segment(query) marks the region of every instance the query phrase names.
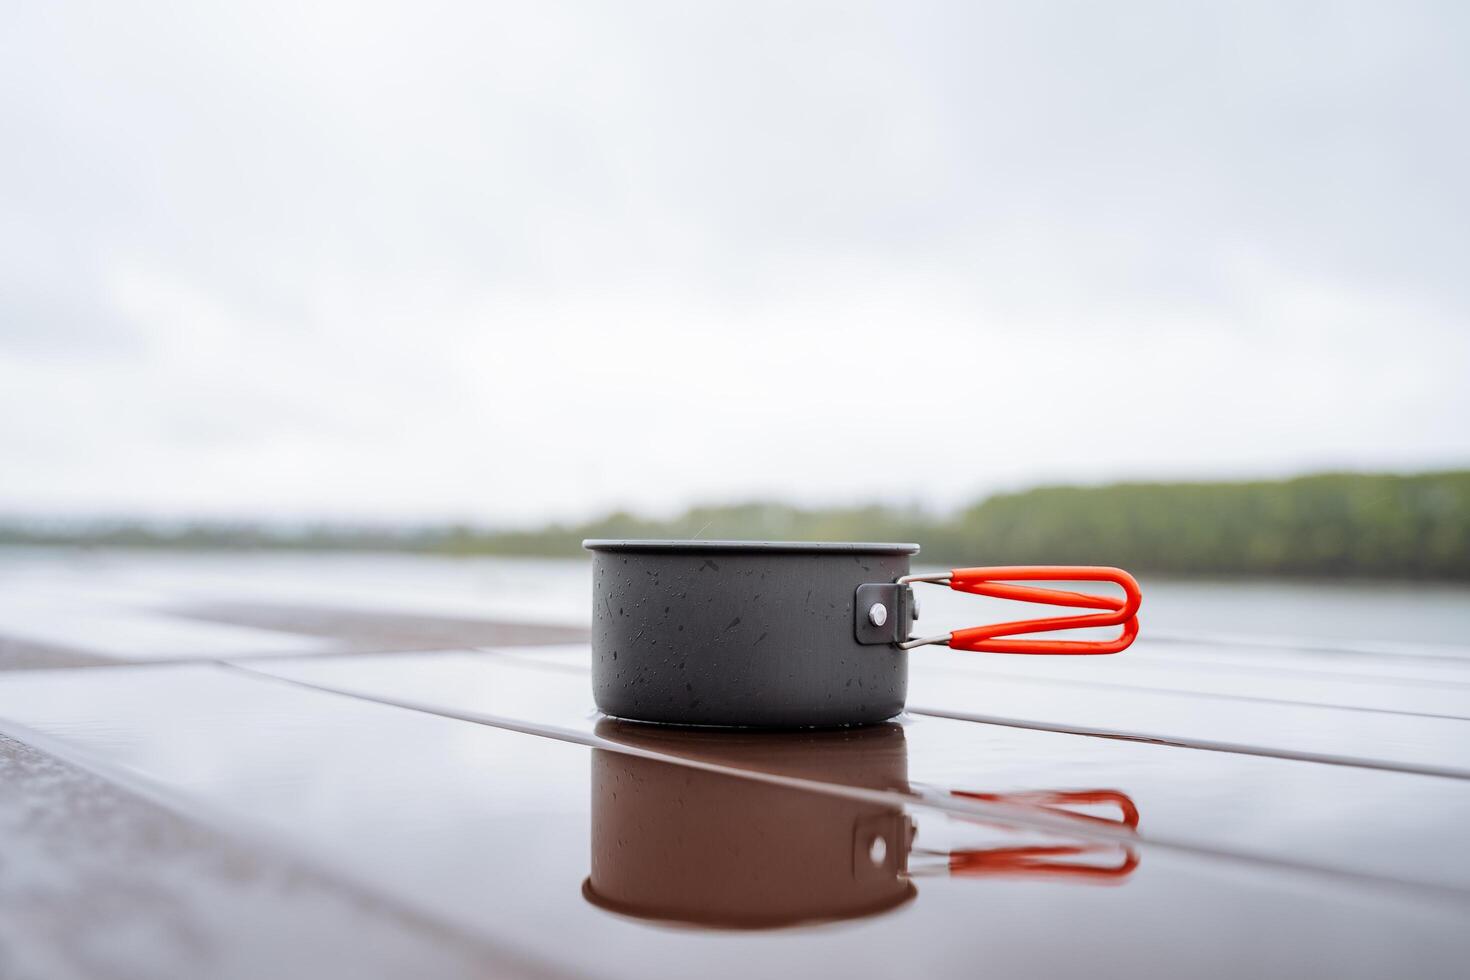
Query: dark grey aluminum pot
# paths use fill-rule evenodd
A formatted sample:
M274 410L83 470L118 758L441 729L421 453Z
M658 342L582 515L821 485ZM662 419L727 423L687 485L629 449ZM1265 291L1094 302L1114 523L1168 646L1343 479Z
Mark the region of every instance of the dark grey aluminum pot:
M909 572L910 558L920 550L915 544L588 540L583 546L594 553L593 684L597 708L614 717L659 723L783 728L846 726L884 721L903 710L907 685L907 652L890 643L860 642L856 633L865 628L856 613L858 586L891 583ZM899 601L886 628L894 636L908 636L911 603Z

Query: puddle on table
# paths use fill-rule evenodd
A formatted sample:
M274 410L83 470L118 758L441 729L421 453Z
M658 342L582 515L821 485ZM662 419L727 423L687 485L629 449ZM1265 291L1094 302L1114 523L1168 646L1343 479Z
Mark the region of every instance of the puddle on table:
M1013 793L1066 788L1121 788L1147 816L1140 829L1143 836L1264 858L1470 890L1470 850L1443 846L1446 835L1470 820L1470 781L1177 748L979 724L943 718L916 716L903 719L911 784L942 795L952 789ZM364 696L406 699L431 709L495 717L512 724L540 725L586 737L593 737L596 720L586 673L587 647L526 649L519 654L458 653L254 661L251 669ZM724 764L743 764L733 753L740 734L712 731L710 741L645 742L648 749L675 755L698 753ZM808 774L834 783L848 781L844 770L832 766ZM1310 709L1290 720L1296 727L1316 724L1323 709ZM790 751L781 763L799 777L802 752ZM758 770L772 761L745 757L743 767ZM1346 713L1332 725L1351 726L1362 716ZM664 729L648 726L645 741Z
M1026 879L1085 884L1123 884L1139 865L1139 850L1126 840L1070 839L994 821L895 805L874 794L821 793L599 748L592 753L591 869L582 891L587 901L610 912L654 922L720 929L770 929L883 915L923 895L918 882L927 877ZM908 793L908 752L903 725L889 724L836 732L778 733L715 733L603 720L595 734L612 742L741 769L874 790ZM951 791L954 796L1000 805L1020 815L1036 813L1068 819L1094 834L1100 826L1125 836L1137 828L1140 813L1126 793L1110 789L990 793L969 789Z
M780 763L788 772L849 766L857 785L802 792L878 805L843 813L840 836L820 817L806 822L852 864L864 858L874 867L886 901L900 859L917 894L884 912L783 929L700 929L611 914L584 899L595 829L592 747L372 703L218 667L158 666L40 672L0 677L0 718L75 758L208 817L252 831L394 902L562 974L638 980L688 976L693 963L702 977L874 975L973 976L980 963L988 975L1015 977L1181 975L1457 976L1470 948L1462 928L1465 904L1252 863L1213 859L1142 843L1122 887L1080 887L1081 878L1025 874L1040 856L1020 848L1128 839L1126 808L1120 799L1065 804L1122 825L1104 833L1058 831L1057 820L1083 831L1084 823L1036 809L1027 835L950 818L931 793L913 804L860 783L996 795L1116 787L1138 803L1140 837L1168 807L1168 774L1125 764L1037 768L1035 760L1058 754L1018 755L1033 739L976 742L971 726L905 725L901 752L877 735L870 753L791 748ZM447 689L525 699L525 692L490 675L483 690L466 683L484 669L472 658L460 658ZM1124 868L1121 854L1053 854L1045 858ZM723 777L741 791L790 777L753 771ZM429 665L403 657L394 687L407 690ZM884 833L882 853L874 862L876 833L858 834L853 818L871 813ZM906 852L894 821L906 817L917 825ZM781 829L759 811L744 817ZM690 759L677 767L698 774L700 764Z

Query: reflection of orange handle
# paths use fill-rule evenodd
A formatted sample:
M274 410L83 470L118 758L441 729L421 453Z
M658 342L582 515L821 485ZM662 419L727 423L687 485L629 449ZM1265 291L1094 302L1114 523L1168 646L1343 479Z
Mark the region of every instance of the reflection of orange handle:
M1128 877L1140 862L1137 852L1130 845L1081 842L1074 844L1040 845L953 851L949 857L949 872L956 876L1014 875L1106 879L1116 879ZM1140 819L1137 807L1128 795L1116 790L1048 790L1005 793L984 793L953 790L950 795L984 801L1036 807L1077 819L1136 830ZM1111 804L1119 808L1119 819L1073 811L1066 807ZM1117 864L1093 864L1077 859L1108 853L1120 854Z
M1124 827L1134 830L1138 827L1140 816L1138 809L1131 797L1121 791L1108 789L1088 790L1044 790L1003 793L986 793L958 790L949 791L954 797L1042 808L1077 819ZM1118 807L1120 816L1116 819L1067 809L1068 806L1082 806L1110 804Z
M1106 879L1116 879L1128 877L1140 862L1135 850L1129 847L1112 848L1101 845L1088 844L987 849L952 852L949 861L949 873L956 877L998 875L1012 875L1028 877L1056 877ZM1064 858L1079 858L1111 850L1119 854L1118 863L1109 865L1095 865L1080 861L1058 860Z
M1123 569L1103 566L1001 566L954 569L946 577L951 589L979 595L1062 606L1106 610L1098 613L1009 622L956 630L950 634L948 644L951 648L980 652L1025 654L1090 655L1118 653L1131 645L1138 632L1137 611L1141 603L1141 592L1135 579ZM1112 582L1124 588L1125 599L1007 583L1016 581L1063 580ZM1122 625L1122 633L1111 641L1007 639L1017 634Z

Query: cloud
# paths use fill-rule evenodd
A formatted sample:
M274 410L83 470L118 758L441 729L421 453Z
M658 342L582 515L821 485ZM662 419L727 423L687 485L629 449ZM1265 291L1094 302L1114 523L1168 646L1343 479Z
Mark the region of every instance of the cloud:
M764 493L800 500L919 499L948 506L985 489L1044 479L1285 472L1322 466L1417 467L1465 461L1467 329L1467 135L1449 124L1468 73L1456 54L1468 26L1457 5L1312 9L1267 4L1204 12L1158 7L906 5L256 5L233 11L65 3L27 10L0 44L0 126L17 149L0 160L0 459L0 507L25 510L476 518L517 523L623 505L657 508Z

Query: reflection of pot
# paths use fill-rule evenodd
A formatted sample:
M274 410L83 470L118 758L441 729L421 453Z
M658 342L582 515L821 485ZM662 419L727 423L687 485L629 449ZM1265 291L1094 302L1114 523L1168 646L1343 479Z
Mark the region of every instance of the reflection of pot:
M912 898L916 890L904 873L912 826L901 807L788 787L607 750L594 750L592 765L592 867L583 894L603 908L643 918L729 928L771 928L806 922L852 918L884 912ZM851 733L820 733L838 738L798 736L778 746L765 735L766 747L780 754L821 754L822 744L855 746L859 751L842 753L850 760L862 758L877 782L903 781L905 761L902 727L887 725ZM659 741L684 733L664 729L651 733Z
M813 729L784 732L750 729L692 728L630 722L605 717L596 724L595 735L611 742L664 755L718 765L863 788L909 792L905 727L892 722L844 729Z
M901 805L783 785L599 748L592 753L592 869L583 889L588 900L609 910L651 920L724 928L767 928L872 915L893 909L916 895L909 866L910 853L944 859L944 866L911 872L966 877L989 875L1120 880L1132 872L1138 857L1127 843L1060 840L1050 833L1044 843L947 851L913 850L915 825ZM602 720L597 735L635 748L725 768L819 781L834 786L910 793L904 728L894 723L859 729L790 733L709 731ZM1109 790L985 794L955 791L954 795L1076 818L1079 828L1100 824L1132 831L1139 817L1127 794ZM1117 806L1121 821L1076 811L1073 807ZM983 829L983 819L961 818Z

